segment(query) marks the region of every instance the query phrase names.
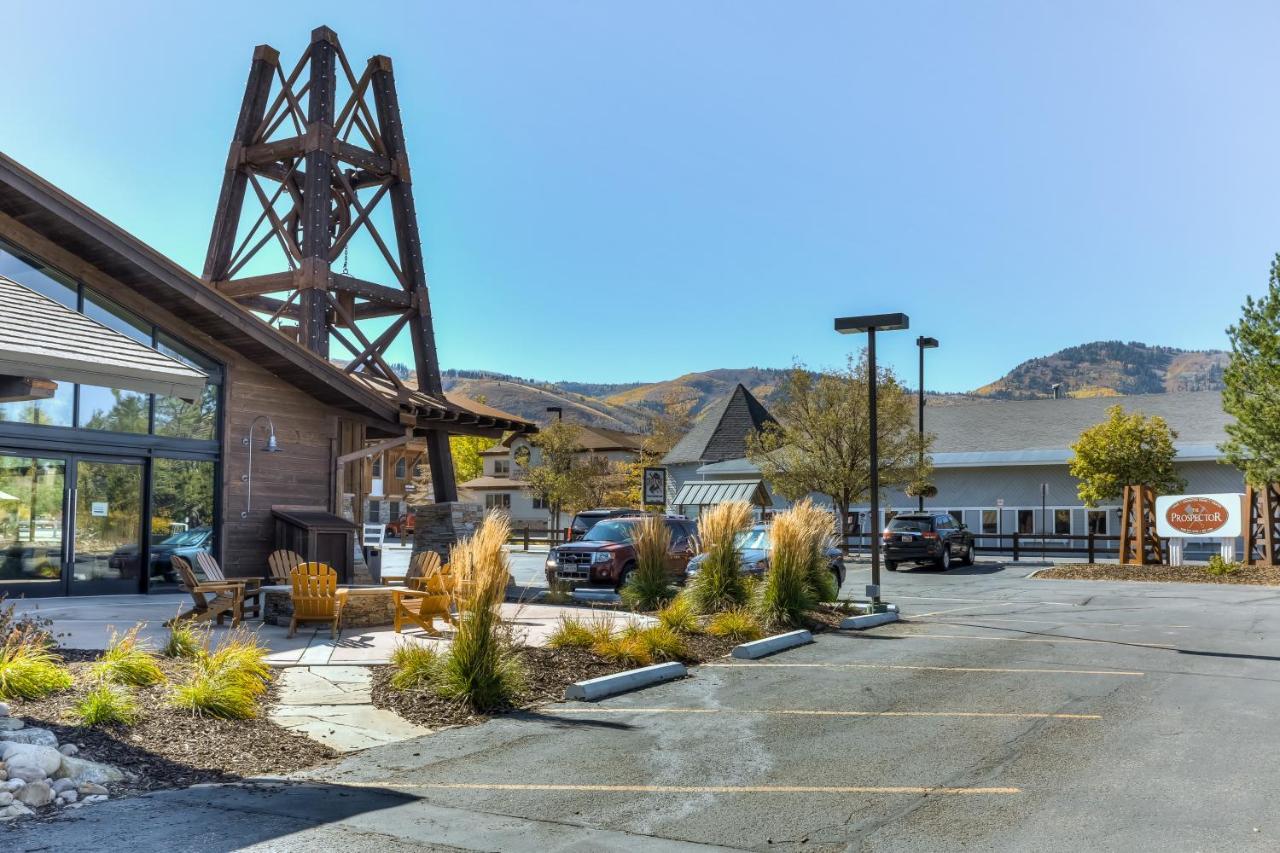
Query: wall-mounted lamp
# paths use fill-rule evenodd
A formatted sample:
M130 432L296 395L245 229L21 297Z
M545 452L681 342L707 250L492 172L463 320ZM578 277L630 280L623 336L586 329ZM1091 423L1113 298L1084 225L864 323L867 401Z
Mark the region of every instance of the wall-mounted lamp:
M259 415L253 420L246 435L242 440L242 445L248 448L248 462L247 471L242 477L242 481L246 483L246 509L241 514L241 518L247 518L251 506L253 458L253 447L252 438L256 427L259 421L266 420L269 430L269 434L266 442L262 448L263 453L276 453L281 451L276 438L273 421L266 415Z

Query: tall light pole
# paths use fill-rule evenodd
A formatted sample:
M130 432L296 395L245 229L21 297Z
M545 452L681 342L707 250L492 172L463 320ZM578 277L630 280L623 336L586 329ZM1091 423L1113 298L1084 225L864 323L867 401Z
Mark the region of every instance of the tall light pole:
M923 471L924 457L924 417L925 401L924 378L924 350L938 347L940 342L935 338L920 336L916 341L919 352L918 416L918 426L920 443L919 458L919 469ZM925 509L923 489L918 496L918 508L921 512ZM923 486L922 482L917 486Z
M868 371L870 495L871 557L871 587L868 591L872 612L881 612L885 609L880 600L880 553L877 394L878 375L876 365L876 331L904 330L910 327L908 315L900 313L835 318L834 330L842 334L866 333L868 337Z
M552 512L554 531L552 538L553 542L560 532L559 528L561 513L560 501L558 499L553 502ZM545 408L547 413L555 413L557 417L557 422L563 422L563 408L560 406L549 406ZM566 542L568 537L566 535Z

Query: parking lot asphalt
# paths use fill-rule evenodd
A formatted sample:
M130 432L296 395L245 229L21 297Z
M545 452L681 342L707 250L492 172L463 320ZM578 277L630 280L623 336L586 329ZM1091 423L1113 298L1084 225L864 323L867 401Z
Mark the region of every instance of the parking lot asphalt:
M1052 581L1025 578L1035 565L986 563L944 574L923 570L884 575L884 596L900 604L908 621L868 631L821 634L812 645L758 661L723 660L694 669L690 678L596 703L565 703L358 754L299 775L307 784L273 788L205 788L103 804L53 824L0 835L14 849L69 849L109 843L128 825L132 850L295 849L340 844L346 849L667 850L722 848L758 850L1272 850L1280 848L1280 786L1270 760L1280 747L1275 711L1280 695L1280 588ZM866 582L864 569L851 569L845 592Z

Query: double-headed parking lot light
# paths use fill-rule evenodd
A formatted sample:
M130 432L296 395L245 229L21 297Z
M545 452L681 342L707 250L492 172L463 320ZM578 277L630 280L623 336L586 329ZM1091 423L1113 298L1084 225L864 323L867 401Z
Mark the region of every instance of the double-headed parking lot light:
M872 533L870 537L871 559L871 587L868 591L872 612L881 612L885 609L880 598L880 550L877 399L878 380L875 344L877 331L904 330L909 328L909 317L901 313L893 313L835 318L834 329L841 334L867 333L868 339L868 384L869 422L870 510Z

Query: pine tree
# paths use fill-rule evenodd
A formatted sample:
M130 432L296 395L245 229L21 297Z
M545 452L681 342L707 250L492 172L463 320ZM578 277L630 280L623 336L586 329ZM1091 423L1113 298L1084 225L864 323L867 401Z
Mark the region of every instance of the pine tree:
M1224 410L1235 418L1235 422L1225 426L1229 439L1221 445L1226 461L1243 471L1248 482L1258 487L1280 480L1280 253L1272 262L1267 293L1257 301L1247 296L1240 321L1228 329L1232 350L1230 361L1223 375L1224 386L1223 401Z

